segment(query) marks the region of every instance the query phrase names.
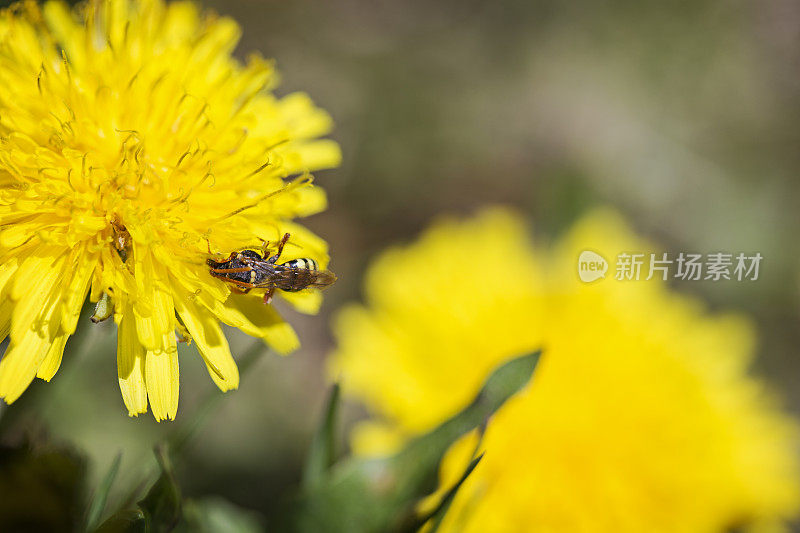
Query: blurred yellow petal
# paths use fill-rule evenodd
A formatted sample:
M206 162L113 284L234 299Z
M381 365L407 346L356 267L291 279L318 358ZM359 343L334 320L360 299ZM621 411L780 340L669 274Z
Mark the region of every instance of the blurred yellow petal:
M327 140L319 140L321 141L310 142L297 145L293 153L286 154L283 162L286 169L291 173L297 173L305 171L311 168L317 168L322 169L339 167L342 157L340 148L335 142Z
M314 106L313 101L306 93L292 93L281 99L279 105L283 117L290 126L292 136L299 139L312 138L327 134L332 129L333 121L328 113Z
M386 456L399 452L407 438L396 426L389 424L376 421L366 421L356 426L350 435L350 444L354 453L361 456L373 456L375 457Z
M289 194L280 195L273 200L270 207L279 216L288 218L295 217L303 217L318 213L324 210L327 206L327 195L323 189L316 187L305 187L296 190ZM254 220L254 224L258 224L258 220ZM281 238L276 234L276 239Z
M603 532L769 530L781 531L800 508L797 422L777 408L765 385L748 373L754 350L754 325L743 317L710 314L699 301L676 292L662 281L620 282L609 276L592 284L582 283L574 270L581 251L590 249L610 259L623 251L650 251L654 247L632 233L619 215L605 209L588 214L550 248L534 245L522 217L504 209L490 209L466 220L445 219L435 224L414 243L382 253L366 271L366 304L345 306L334 323L339 346L330 361L330 377L341 382L343 392L362 400L376 416L369 426L354 433L354 448L369 453L393 434L401 441L432 429L469 403L490 371L506 359L542 347L544 351L531 383L499 409L489 422L481 446L487 454L458 491L440 527L440 532L483 533L518 531L599 531ZM442 465L441 485L448 488L459 478L475 449L462 441L454 445ZM476 268L476 250L482 259Z
M281 291L279 294L280 297L290 303L294 309L302 313L314 315L318 313L323 300L321 291L310 289L297 292L287 292Z

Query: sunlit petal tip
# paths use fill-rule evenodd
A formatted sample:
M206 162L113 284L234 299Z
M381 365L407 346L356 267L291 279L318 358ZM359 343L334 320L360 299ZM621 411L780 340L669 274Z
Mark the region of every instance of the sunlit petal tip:
M69 336L67 333L63 333L53 340L43 361L37 372L37 377L49 382L54 377L60 366L65 346Z

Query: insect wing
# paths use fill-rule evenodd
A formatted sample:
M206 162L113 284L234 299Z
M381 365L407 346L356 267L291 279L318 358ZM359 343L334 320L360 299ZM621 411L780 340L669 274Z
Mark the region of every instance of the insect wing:
M259 286L268 287L273 286L279 289L289 292L296 292L310 287L317 288L326 287L335 281L336 277L330 271L319 271L295 268L282 268L278 266L274 270L266 279L264 284Z
M254 273L253 278L253 288L271 288L276 286L276 281L278 273L274 265L266 261L261 261L250 264Z
M332 272L327 270L317 271L313 272L315 278L311 285L312 287L317 288L323 288L328 286L334 283L338 279Z

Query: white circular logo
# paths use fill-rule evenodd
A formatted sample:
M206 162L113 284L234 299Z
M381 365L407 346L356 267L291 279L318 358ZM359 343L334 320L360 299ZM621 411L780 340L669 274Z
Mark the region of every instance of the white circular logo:
M608 270L608 262L600 255L592 251L586 250L580 253L578 260L578 276L582 282L589 283L605 277L605 275Z

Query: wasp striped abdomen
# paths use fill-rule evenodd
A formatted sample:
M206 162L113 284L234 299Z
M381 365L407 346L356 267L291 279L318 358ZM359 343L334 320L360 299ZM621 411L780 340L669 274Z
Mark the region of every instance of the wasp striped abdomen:
M298 258L285 262L279 266L285 267L306 270L314 271L318 271L319 269L316 261L310 258Z

